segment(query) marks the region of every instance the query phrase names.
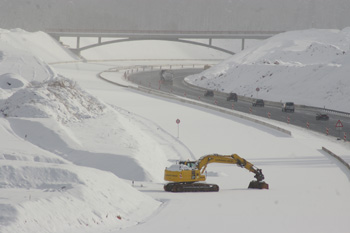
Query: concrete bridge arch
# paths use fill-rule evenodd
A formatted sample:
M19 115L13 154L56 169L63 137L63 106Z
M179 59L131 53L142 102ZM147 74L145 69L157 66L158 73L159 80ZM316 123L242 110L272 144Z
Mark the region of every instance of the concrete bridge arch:
M235 53L226 49L222 48L212 45L212 41L210 38L208 44L195 41L188 40L182 39L162 39L142 38L130 38L111 40L102 42L100 38L99 38L98 42L94 44L89 45L82 47L80 47L80 42L77 42L77 48L71 50L75 53L79 55L80 55L82 51L89 49L95 48L101 46L118 43L130 42L135 41L148 41L153 40L166 41L184 43L200 46L209 48L223 52L231 55L235 54ZM244 41L242 38L242 49L244 49Z

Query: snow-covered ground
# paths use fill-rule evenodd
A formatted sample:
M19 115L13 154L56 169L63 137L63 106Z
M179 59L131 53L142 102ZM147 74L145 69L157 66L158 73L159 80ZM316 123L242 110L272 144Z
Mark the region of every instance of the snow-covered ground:
M194 75L186 80L189 82L210 89L226 92L235 92L240 95L251 97L256 97L258 93L259 98L280 102L290 101L300 104L343 111L350 112L350 81L349 77L350 69L350 28L346 28L342 30L323 30L313 29L302 31L294 31L283 33L261 42L224 61L218 65L198 75ZM260 89L259 93L256 92L256 87Z
M243 232L348 232L350 182L350 172L320 149L323 145L349 162L350 145L307 130L277 122L269 122L292 131L292 137L260 125L199 107L141 93L113 85L98 78L95 74L112 67L143 63L143 61L124 61L100 63L46 64L78 59L42 33L28 33L20 30L10 31L2 30L0 42L1 59L0 64L0 110L2 114L0 121L1 152L0 157L0 232L194 232ZM228 154L236 153L263 169L270 190L247 190L247 185L254 178L251 173L231 165L209 165L208 170L208 182L217 183L221 189L219 193L167 193L162 190L164 168L179 159L195 159L210 153ZM103 73L104 77L115 81L121 79L122 72ZM183 61L192 59L191 54L178 54ZM175 119L181 119L178 139ZM103 59L100 52L96 52L96 59ZM129 47L135 54L140 51L135 48ZM157 55L149 59L157 59Z

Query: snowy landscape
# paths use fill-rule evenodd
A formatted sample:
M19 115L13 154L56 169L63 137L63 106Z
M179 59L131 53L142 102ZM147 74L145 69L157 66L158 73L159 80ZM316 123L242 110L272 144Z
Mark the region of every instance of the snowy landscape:
M291 136L259 124L202 107L140 92L112 84L99 78L97 74L110 68L140 65L182 63L192 64L201 58L215 61L228 56L218 52L165 42L148 42L146 50L142 50L144 42L110 46L84 52L83 57L96 62L84 62L65 47L43 32L30 33L19 29L0 31L0 136L1 142L0 165L0 233L25 232L57 232L61 233L76 232L207 232L335 232L344 233L349 231L350 203L350 170L321 149L326 148L350 163L350 143L281 122L250 116L291 131ZM188 77L187 81L200 86L226 92L234 91L241 95L254 96L256 86L261 88L260 97L276 101L293 101L297 103L349 112L350 80L347 76L350 59L350 30L312 30L287 32L258 43L199 74ZM236 166L215 164L208 166L207 182L218 184L221 191L212 193L168 193L163 190L164 169L179 159L196 159L210 153L227 154L236 153L263 170L269 190L251 190L246 188L254 175ZM103 77L114 82L125 82L122 71L101 73ZM175 119L181 119L179 134Z
M350 112L350 80L348 76L350 72L350 28L346 28L342 30L323 30L313 29L302 31L294 31L283 33L263 41L255 46L249 48L226 60L214 67L200 74L187 78L187 82L206 88L216 90L228 93L235 92L239 95L251 97L256 97L256 88L260 88L259 97L268 100L280 102L284 102L289 101L305 105L331 109L341 111Z

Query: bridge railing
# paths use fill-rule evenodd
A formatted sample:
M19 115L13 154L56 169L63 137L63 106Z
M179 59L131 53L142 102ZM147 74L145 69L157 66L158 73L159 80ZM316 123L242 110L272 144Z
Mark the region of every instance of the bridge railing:
M221 30L213 31L199 31L189 30L191 31L183 30L120 30L98 29L71 29L53 28L49 28L44 30L45 32L50 33L87 33L85 34L94 33L114 33L116 34L120 33L135 34L139 33L146 34L206 34L204 35L213 34L222 34L243 35L273 35L278 34L284 32L282 31L219 31Z

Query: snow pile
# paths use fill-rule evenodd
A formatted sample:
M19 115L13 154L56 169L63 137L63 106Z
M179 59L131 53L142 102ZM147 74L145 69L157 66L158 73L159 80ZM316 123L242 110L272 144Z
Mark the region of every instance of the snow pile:
M350 72L350 27L343 30L320 30L316 29L301 31L295 31L283 33L275 36L262 42L258 45L243 51L235 55L214 67L205 71L200 74L191 76L185 80L190 83L206 88L220 91L228 93L235 92L240 95L251 97L256 97L256 88L260 89L259 94L259 98L275 101L292 101L298 104L309 105L319 107L324 107L337 110L350 112L350 105L346 104L350 101L350 80L348 76Z
M70 51L62 46L61 44L54 40L47 34L43 32L28 32L21 29L14 29L10 30L0 29L0 51L5 51L10 50L12 55L15 50L19 49L23 55L24 50L28 54L30 54L38 58L39 60L43 60L48 63L55 62L69 61L78 60L79 58ZM23 62L23 58L20 56L18 59ZM20 65L21 63L16 63L16 65Z
M55 117L59 122L80 121L81 119L92 118L103 113L105 106L96 99L77 86L75 82L65 78L58 77L41 83L32 82L30 86L16 92L11 96L1 105L0 110L6 117L21 117L42 118ZM12 79L17 83L22 82L17 79Z
M163 170L168 165L168 156L175 158L181 154L181 145L171 136L147 120L123 110L103 103L82 89L73 81L57 74L45 61L62 60L69 57L63 48L59 51L58 47L49 48L54 42L47 35L26 33L20 30L13 31L1 31L0 46L0 138L1 142L0 165L0 232L75 232L98 231L105 229L121 229L141 221L152 213L159 207L160 203L132 187L132 181L161 181ZM32 54L29 48L36 50ZM38 55L45 60L39 59Z

